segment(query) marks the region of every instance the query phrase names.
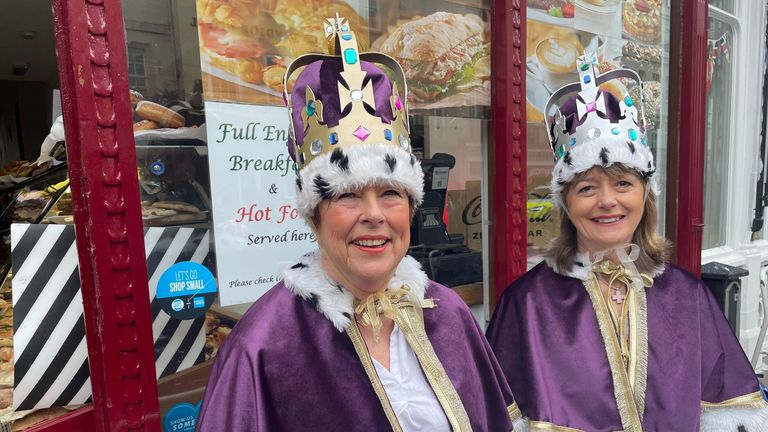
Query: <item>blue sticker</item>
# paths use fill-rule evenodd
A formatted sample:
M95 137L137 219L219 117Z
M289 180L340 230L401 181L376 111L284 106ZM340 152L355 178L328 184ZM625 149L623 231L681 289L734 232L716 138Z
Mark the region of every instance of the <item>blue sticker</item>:
M163 422L164 432L194 432L199 411L202 401L201 401L194 405L187 403L180 403L172 406L165 416Z
M180 320L193 319L203 315L216 299L217 293L216 277L204 266L196 262L186 261L174 264L163 273L159 279L157 286L157 299L162 309L172 317Z

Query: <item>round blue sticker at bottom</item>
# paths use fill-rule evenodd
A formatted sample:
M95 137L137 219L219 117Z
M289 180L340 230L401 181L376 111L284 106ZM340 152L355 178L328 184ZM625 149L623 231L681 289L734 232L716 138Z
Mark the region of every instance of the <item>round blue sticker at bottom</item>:
M164 429L165 432L194 432L199 411L202 401L201 401L194 405L187 403L180 403L172 406L165 416L163 423Z
M194 262L186 261L174 264L164 272L159 279L157 286L157 300L162 309L172 317L181 320L192 319L202 316L212 305L216 298L217 292L216 280L211 272L204 265Z

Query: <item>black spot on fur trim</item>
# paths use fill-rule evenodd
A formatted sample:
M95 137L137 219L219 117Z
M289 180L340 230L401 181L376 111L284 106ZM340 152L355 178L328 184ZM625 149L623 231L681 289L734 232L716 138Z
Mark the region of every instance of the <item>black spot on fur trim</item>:
M604 166L608 166L609 164L608 156L610 152L607 148L603 147L600 152L599 156L603 165Z
M394 172L394 171L397 161L392 155L388 154L386 155L385 156L385 162L387 165L390 173Z
M636 150L634 145L633 143L628 141L627 144L627 145L630 150L632 154L634 154Z
M558 178L557 183L559 186L563 186L567 183L563 180Z
M339 291L340 292L342 292L343 294L344 291L342 287L342 286L337 284L336 287Z
M647 165L648 170L651 170L652 168L652 163L650 160Z
M410 154L410 165L413 166L415 165L416 159L414 155L412 154Z
M584 267L584 264L583 263L578 261L574 261L574 265L581 267Z
M572 166L572 160L570 151L566 152L563 158L563 162L569 166Z
M347 312L343 312L342 315L348 319L351 320L352 318L351 314Z
M319 304L319 298L315 293L311 293L307 299L306 299L308 303L317 310L318 310Z
M315 192L323 199L331 199L333 196L329 183L322 176L318 175L314 178L314 182Z
M653 170L648 170L650 171L645 171L641 173L643 178L647 180L648 179L652 177L655 173L657 171Z
M349 171L349 160L347 155L340 148L336 148L332 153L330 158L330 162L336 164L341 170L345 171Z
M299 191L303 191L303 187L301 178L299 177L297 177L296 180L296 184Z
M305 268L309 267L305 264L301 262L300 262L296 264L292 266L291 265L291 269L298 269Z

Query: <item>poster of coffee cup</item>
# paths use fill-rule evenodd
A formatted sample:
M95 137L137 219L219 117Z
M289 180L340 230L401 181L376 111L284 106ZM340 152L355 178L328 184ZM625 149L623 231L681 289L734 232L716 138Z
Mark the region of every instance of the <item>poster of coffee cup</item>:
M367 21L361 14L359 2L338 0L282 0L278 2L270 0L196 0L198 34L205 101L214 101L283 106L283 78L286 68L294 58L307 53L324 51L326 43L322 21L337 14L347 19L356 35L361 52L369 47L369 31ZM349 4L354 3L358 9Z
M462 14L443 11L437 11L427 15L399 19L372 42L372 50L379 51L396 59L403 68L406 78L411 110L472 106L490 106L491 83L489 23L480 15L468 13Z
M550 95L562 86L578 81L578 74L576 66L577 59L586 51L596 52L599 62L612 57L606 47L609 41L607 37L556 25L544 23L533 20L528 20L528 26L526 72L526 90L528 122L537 122L542 121L546 102Z

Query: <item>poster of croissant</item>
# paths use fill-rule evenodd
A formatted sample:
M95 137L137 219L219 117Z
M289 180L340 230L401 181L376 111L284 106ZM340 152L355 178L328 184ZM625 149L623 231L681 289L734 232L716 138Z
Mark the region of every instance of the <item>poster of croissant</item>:
M374 50L390 55L399 61L405 70L412 110L470 106L490 106L490 0L401 2L392 0L197 0L197 19L205 100L210 101L282 106L283 78L286 68L296 57L309 52L327 52L322 21L337 14L349 20L362 51Z

